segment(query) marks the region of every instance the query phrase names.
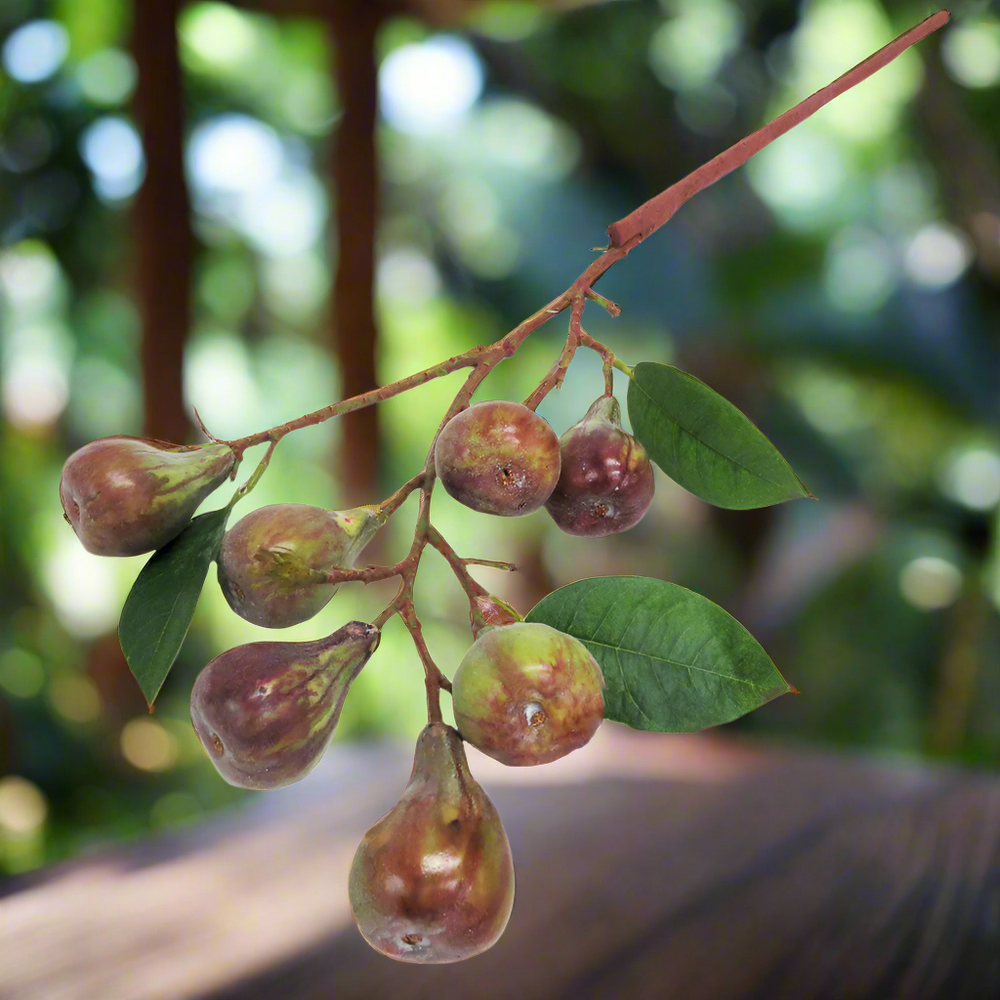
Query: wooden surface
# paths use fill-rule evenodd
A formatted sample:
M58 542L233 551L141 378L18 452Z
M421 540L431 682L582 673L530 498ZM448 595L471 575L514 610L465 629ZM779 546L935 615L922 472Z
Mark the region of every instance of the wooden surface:
M501 943L481 957L452 966L415 967L384 960L365 945L350 922L346 874L360 834L394 802L409 773L411 753L406 747L334 747L316 773L294 787L258 797L243 812L179 836L83 860L38 876L0 900L0 996L5 1000L157 1000L212 997L221 1000L432 998L677 998L705 1000L1000 998L1000 779L948 770L871 763L785 748L767 751L716 736L666 737L634 734L606 724L590 747L543 769L504 769L471 752L472 769L489 790L508 828L517 871L517 900Z

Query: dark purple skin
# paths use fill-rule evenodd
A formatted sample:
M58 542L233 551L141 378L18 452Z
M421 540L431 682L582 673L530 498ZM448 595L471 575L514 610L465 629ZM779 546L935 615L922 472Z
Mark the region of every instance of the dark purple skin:
M559 441L548 423L523 404L499 400L478 403L460 412L449 421L439 435L435 448L436 473L448 494L472 510L502 516L522 516L537 510L548 498L559 479L560 465Z
M186 527L201 501L227 478L235 463L235 453L224 443L187 447L151 439L117 436L94 441L74 452L64 463L59 489L64 514L87 551L98 555L126 557L152 551L166 545Z
M274 789L301 779L318 763L329 744L350 686L379 644L380 630L375 626L356 621L348 623L324 639L311 642L257 642L236 647L215 658L200 672L191 692L191 714L193 726L210 760L228 784L251 789Z
M639 522L650 506L654 493L654 474L648 454L640 443L621 428L619 403L611 396L603 396L592 405L583 419L568 430L561 438L561 474L555 489L546 502L546 510L563 531L576 536L598 537L627 530Z

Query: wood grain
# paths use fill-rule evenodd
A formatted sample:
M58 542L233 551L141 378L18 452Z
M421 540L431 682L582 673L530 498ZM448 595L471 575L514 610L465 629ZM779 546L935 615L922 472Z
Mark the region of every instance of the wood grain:
M0 901L0 996L7 1000L170 1000L183 997L236 1000L454 997L587 1000L610 997L712 1000L803 998L994 1000L1000 996L1000 779L944 769L875 763L795 750L765 750L713 736L662 737L605 726L591 746L545 769L503 769L478 755L470 763L496 802L510 835L517 871L517 902L506 933L494 950L464 964L423 968L397 964L372 953L351 925L346 896L346 873L360 834L393 803L409 772L410 754L405 748L336 746L307 782L257 799L244 813L196 831L65 866Z

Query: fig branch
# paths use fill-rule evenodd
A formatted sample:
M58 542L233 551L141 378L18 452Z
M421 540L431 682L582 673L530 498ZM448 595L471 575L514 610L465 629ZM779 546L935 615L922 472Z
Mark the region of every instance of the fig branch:
M619 306L594 291L594 286L609 269L654 232L664 225L685 202L749 160L752 156L841 94L861 83L913 45L947 23L951 14L943 9L907 31L832 82L709 161L607 228L609 243L596 260L580 274L571 286L492 345L480 346L390 384L362 393L266 430L227 443L239 456L248 448L267 441L276 442L289 433L383 401L465 367L485 369L476 384L501 360L512 355L528 335L572 304L581 293L599 303L613 316L620 314ZM599 346L588 337L585 346ZM627 366L614 364L627 373Z
M582 327L587 298L616 317L620 307L593 290L606 271L670 218L685 201L949 19L943 11L915 27L833 83L607 228L608 245L565 291L490 346L476 347L405 378L244 438L192 446L119 435L90 442L67 459L58 485L64 513L86 550L101 556L151 555L125 602L118 630L122 650L151 708L181 647L213 560L221 592L234 612L253 625L280 630L310 620L326 606L342 583L398 578L395 595L373 622L350 621L325 638L306 642L253 642L225 651L203 667L191 690L191 719L199 741L221 777L236 787L264 790L302 780L324 755L353 682L379 644L382 627L397 614L409 633L423 667L428 724L418 739L411 781L394 809L369 831L356 853L350 880L351 909L362 935L384 955L419 963L459 961L492 947L504 929L513 905L513 870L508 841L495 809L469 773L463 741L508 766L545 764L588 744L605 717L646 731L691 732L729 721L793 690L755 639L717 604L659 578L604 576L575 582L539 601L525 622L516 608L488 592L471 574L474 565L513 570L508 563L459 556L430 518L436 483L458 502L478 513L515 518L543 509L560 530L581 538L606 537L635 527L651 507L655 489L654 464L699 499L732 510L753 509L812 496L784 458L744 414L708 386L674 367L644 361L631 369ZM259 481L285 434L368 406L460 369L469 369L437 428L421 469L381 503L339 510L294 503L264 505L227 527L232 509ZM449 681L432 658L414 600L415 577L428 546L442 555L468 599L473 640ZM477 388L535 329L568 308L568 331L559 356L523 404L503 399L472 403ZM602 357L604 392L560 438L534 409L560 385L581 346ZM355 559L414 492L418 506L409 552L396 563L353 570ZM201 502L237 472L247 448L267 444L263 458L225 507L194 517ZM622 429L620 404L612 392L615 367L629 376L632 434ZM450 691L455 727L442 723L440 690ZM711 650L712 671L697 663L704 650ZM691 439L682 449L673 443L678 429Z
M570 316L567 338L558 359L523 404L530 412L562 382L579 346L587 347L601 355L605 385L605 400L612 396L614 367L631 376L633 371L583 329L582 318L586 299L593 299L614 317L621 312L617 305L593 290L597 282L615 264L668 221L685 202L746 162L749 158L841 94L857 85L949 20L950 13L944 9L916 25L828 85L734 145L608 227L608 245L567 289L490 346L479 346L395 382L346 399L271 428L228 443L238 463L246 449L269 441L269 450L249 481L234 495L233 502L250 490L263 472L277 443L288 433L381 402L440 377L467 367L472 369L440 422L422 470L376 508L383 520L392 515L412 492L421 491L412 545L406 558L393 565L330 572L327 582L372 581L399 575L401 584L394 599L375 620L379 627L398 612L410 633L425 669L429 722L440 722L439 690L450 686L430 656L413 603L413 586L421 555L428 543L445 557L469 598L475 623L476 601L487 593L468 573L469 563L494 564L480 560L461 559L430 521L430 501L436 477L435 451L443 430L456 415L467 408L477 387L503 359L511 357L529 335L569 306Z

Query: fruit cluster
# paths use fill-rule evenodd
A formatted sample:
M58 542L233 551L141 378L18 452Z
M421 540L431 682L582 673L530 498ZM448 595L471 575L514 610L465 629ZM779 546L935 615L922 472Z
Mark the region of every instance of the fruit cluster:
M589 742L604 718L603 675L584 643L545 624L523 622L513 608L482 590L463 569L475 638L450 683L438 675L428 724L418 738L411 777L396 806L366 833L354 857L349 887L352 910L361 933L376 950L398 960L423 963L456 962L489 948L501 935L513 907L514 875L509 843L495 807L469 771L463 740L509 766L550 763ZM644 515L653 497L653 472L643 446L621 429L618 402L605 394L559 440L549 425L526 405L500 400L459 408L436 438L427 484L437 477L449 494L474 511L503 516L523 516L543 506L559 527L573 535L598 536L628 529ZM276 789L307 776L328 747L351 684L378 647L381 623L349 622L325 638L310 642L254 642L223 652L202 669L191 691L191 723L209 759L228 783L248 789ZM112 437L84 446L66 461L59 489L66 517L89 552L117 557L164 549L181 536L203 498L233 474L243 454L239 441L184 447L147 439ZM388 502L339 512L294 503L265 506L245 516L223 535L217 551L218 582L232 610L251 623L276 630L306 621L323 609L350 574L358 556L395 508ZM452 691L456 729L441 722L436 687ZM460 561L427 521L420 542L435 544L456 564ZM420 626L406 600L386 610L400 614L412 632ZM405 577L413 558L389 569Z
M411 777L398 803L361 840L350 874L351 907L363 936L384 955L411 962L450 962L477 954L496 942L512 912L514 877L508 842L495 808L468 770L463 740L510 766L553 761L588 742L605 716L604 682L599 665L582 642L539 621L528 622L471 578L469 564L506 565L459 557L430 521L430 499L436 481L467 508L500 516L523 516L541 507L568 534L593 537L627 530L642 518L653 498L653 473L646 445L664 472L701 500L737 511L813 496L777 450L743 413L688 372L651 361L628 367L581 326L588 299L616 317L621 309L593 289L598 279L674 216L682 204L949 20L944 10L904 33L833 82L608 227L608 244L568 288L500 338L401 379L236 441L190 447L115 436L85 446L67 460L59 489L66 517L89 552L122 557L156 550L126 602L119 631L126 657L151 704L182 642L210 561L217 560L219 583L232 609L254 624L277 629L307 620L327 604L343 581L400 578L397 595L372 623L351 622L317 642L254 642L223 653L204 668L192 689L191 719L208 756L225 780L245 788L276 788L304 777L324 753L351 684L378 645L382 625L397 613L410 633L424 669L429 721L418 740ZM664 580L611 577L569 585L577 595L556 601L557 622L573 627L589 592L608 602L581 632L602 657L612 650L617 676L609 677L607 714L658 731L687 732L727 722L792 689L750 634L713 602ZM256 484L278 442L288 433L387 399L463 368L470 369L420 472L380 505L339 512L288 503L261 508L223 533L232 506ZM427 651L412 599L417 565L427 545L443 554L469 597L474 641L450 682ZM559 359L525 402L469 402L481 381L543 324L569 309L569 333ZM559 384L579 347L591 348L603 361L605 392L560 440L533 409ZM392 566L352 568L360 552L411 491L421 491L413 545L405 558ZM190 520L202 500L236 471L246 449L268 442L268 452L225 508ZM627 373L629 415L639 442L621 426L612 368ZM647 645L670 644L672 674L656 672ZM609 624L624 595L638 601L643 612ZM440 690L452 691L456 729L443 724ZM141 648L156 627L144 617L152 605L163 623L151 653ZM612 642L594 636L613 623ZM712 671L698 665L703 655L714 660Z

